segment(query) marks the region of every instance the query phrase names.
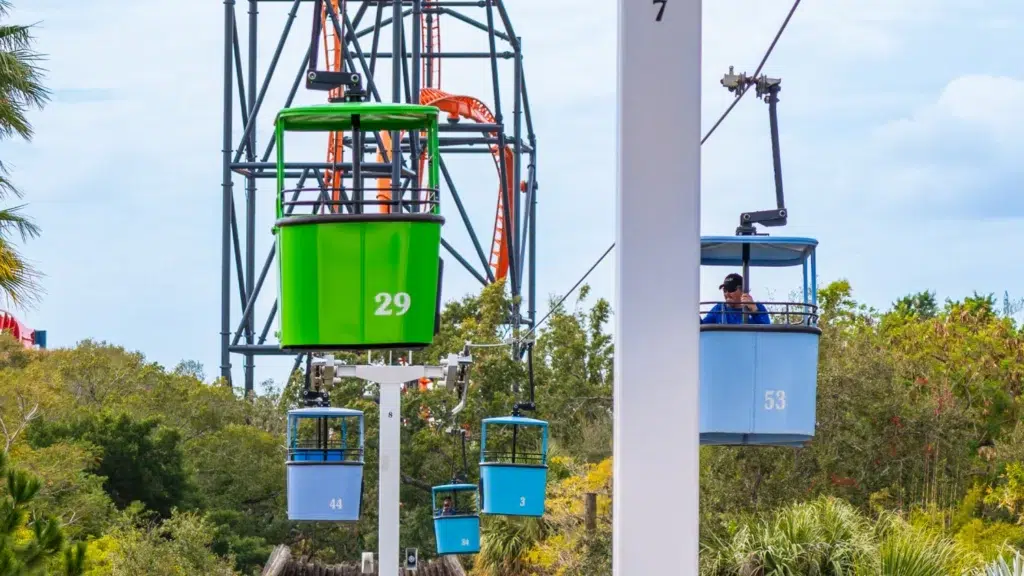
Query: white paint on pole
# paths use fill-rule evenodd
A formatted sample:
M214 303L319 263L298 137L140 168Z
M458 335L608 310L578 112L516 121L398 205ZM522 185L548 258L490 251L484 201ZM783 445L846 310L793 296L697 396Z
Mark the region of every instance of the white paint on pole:
M401 451L400 446L401 424L401 382L380 382L379 476L379 549L378 554L379 574L384 575L395 576L399 575L399 554L400 520L399 511L400 489L400 463Z
M618 106L617 255L615 316L613 574L621 576L648 574L698 574L699 444L699 304L701 0L618 0Z
M380 387L379 455L378 574L392 576L399 575L400 502L401 424L401 388L403 383L425 378L444 378L448 371L446 366L336 365L337 378L352 377L378 383ZM460 361L458 356L451 361Z

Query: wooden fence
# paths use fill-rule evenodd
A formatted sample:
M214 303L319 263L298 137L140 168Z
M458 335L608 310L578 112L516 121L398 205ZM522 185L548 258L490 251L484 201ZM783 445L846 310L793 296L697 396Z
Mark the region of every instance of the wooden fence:
M352 563L332 566L313 564L291 558L290 548L281 544L274 549L263 571L261 576L363 576L360 565ZM400 570L400 576L467 576L460 564L454 557L447 556L430 562L423 562L417 571ZM597 493L585 493L584 498L584 512L585 528L590 534L596 530L597 512ZM379 576L376 568L371 575Z
M365 576L359 564L324 565L310 563L292 558L290 550L287 546L282 545L275 548L263 570L262 576ZM418 570L414 571L400 569L400 576L467 576L457 560L452 557L444 557L430 562L422 561ZM376 568L371 575L379 576Z

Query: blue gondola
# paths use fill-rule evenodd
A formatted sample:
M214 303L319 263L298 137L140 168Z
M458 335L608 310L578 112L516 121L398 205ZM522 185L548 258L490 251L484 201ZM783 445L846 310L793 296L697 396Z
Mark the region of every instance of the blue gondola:
M359 520L363 488L363 474L364 416L362 411L341 408L311 407L292 410L288 412L287 503L289 520L352 522Z
M700 335L700 440L702 444L735 445L803 446L813 437L815 428L817 371L820 330L817 325L816 240L807 238L792 238L761 236L729 236L701 238L701 265L742 267L745 279L749 282L749 267L803 267L803 302L765 303L771 310L771 324L702 324ZM702 317L713 302L701 302Z
M477 486L472 484L450 484L432 487L432 498L434 513L434 527L438 555L459 554L474 554L480 551L480 519L476 506ZM445 506L448 499L450 506ZM441 504L437 503L440 496Z
M508 416L484 419L481 424L480 496L482 514L543 517L545 506L547 468L548 422L517 416ZM513 432L509 449L488 450L487 427L496 425L512 426ZM522 451L522 440L518 437L522 429L540 428L540 452Z

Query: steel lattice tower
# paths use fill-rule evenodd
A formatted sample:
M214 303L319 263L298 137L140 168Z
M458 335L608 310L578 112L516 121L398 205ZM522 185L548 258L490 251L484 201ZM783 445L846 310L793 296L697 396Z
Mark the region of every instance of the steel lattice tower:
M256 238L269 230L257 227L257 214L269 212L275 175L273 119L279 109L292 106L297 95L310 102L325 102L341 92L309 90L310 71L360 73L369 101L422 103L438 106L442 110L441 167L446 197L443 210L446 220L442 242L448 255L483 285L505 279L515 303L509 313L508 324L515 327L532 326L536 319L536 145L523 71L521 45L502 0L224 0L222 206L221 376L231 380L232 354L243 357L245 393L253 392L255 356L284 354L275 343L272 328L276 322L277 302L274 294L261 294L267 276L274 273L275 257L273 245L264 260L257 261ZM359 140L364 156L360 176L382 182L400 181L403 189L414 188L420 174L414 154L421 149L418 134L395 139L387 133L367 133ZM352 134L335 133L323 138L327 154L285 163L286 177L299 181L298 187L319 186L323 194L342 198L352 176ZM498 198L494 218L472 222L444 158L464 154L492 155L498 176L482 185L489 196ZM478 61L479 75L490 75L490 95L465 96L457 84L441 87L441 72L447 60ZM443 22L445 31L459 27L484 35L487 48L476 51L444 51L441 47ZM299 36L305 51L294 77L278 74L288 36ZM278 35L275 50L262 75L256 65L262 40L270 33ZM447 240L456 229L466 231L475 253L465 257ZM283 25L268 26L260 12L290 5ZM256 307L267 301L273 302L263 323L257 323ZM281 93L289 81L291 86L283 103L270 96L279 84ZM489 247L479 237L478 230L493 231ZM499 73L511 62L511 82ZM301 356L295 358L295 369L303 362ZM505 115L511 103L512 117Z

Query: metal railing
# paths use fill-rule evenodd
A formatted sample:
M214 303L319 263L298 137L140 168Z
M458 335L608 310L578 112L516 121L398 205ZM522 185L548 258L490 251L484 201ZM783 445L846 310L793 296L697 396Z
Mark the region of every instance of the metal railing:
M320 187L286 188L280 193L283 214L292 216L314 214L367 213L378 213L379 206L390 206L392 213L406 212L421 213L433 212L439 203L438 190L433 188L364 187L358 188L342 188L335 190ZM388 192L389 200L377 199L381 192ZM332 198L335 192L340 192L338 201Z
M312 454L320 453L324 460L361 461L364 454L364 449L346 445L340 438L332 438L325 440L321 438L311 438L307 439L294 439L288 450L289 461L297 455L308 456Z
M288 450L288 461L322 461L327 462L331 461L354 462L359 462L363 461L363 449L330 448L313 447L309 448L292 448ZM313 460L309 457L313 455L319 455L321 458Z
M459 508L453 507L445 514L443 508L438 508L434 510L434 518L448 518L469 517L476 516L479 514L475 507L461 507Z
M546 463L546 458L544 454L539 452L521 452L517 451L513 452L499 451L484 451L483 458L485 463L505 463L529 465L542 465Z
M475 499L475 492L464 491L439 492L442 501L446 498L451 499L451 507L447 513L444 513L443 505L434 509L434 517L446 517L473 516L478 514Z
M755 302L763 305L768 311L750 311L743 307L722 301L701 301L699 305L699 315L703 320L715 305L721 305L726 309L721 312L732 316L739 315L742 323L750 323L751 317L763 314L769 315L771 325L796 326L817 326L818 318L818 307L813 304L801 302Z

